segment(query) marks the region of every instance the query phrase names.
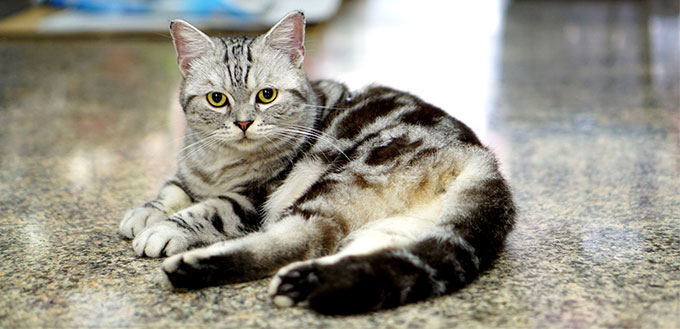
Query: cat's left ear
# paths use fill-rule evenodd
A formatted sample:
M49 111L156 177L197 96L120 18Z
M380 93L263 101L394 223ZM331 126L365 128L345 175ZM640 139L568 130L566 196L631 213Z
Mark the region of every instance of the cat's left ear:
M209 37L192 25L182 20L172 20L170 23L170 33L171 33L177 54L177 61L183 76L187 76L187 72L191 65L191 62L207 51L214 49L214 43Z
M265 44L288 55L292 63L297 67L301 67L304 57L305 15L300 11L295 11L290 13L283 18L264 35Z

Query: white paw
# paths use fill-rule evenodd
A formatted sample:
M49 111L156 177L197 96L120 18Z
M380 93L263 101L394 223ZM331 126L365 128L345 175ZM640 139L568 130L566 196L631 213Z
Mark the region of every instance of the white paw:
M131 239L144 230L144 228L150 225L168 218L162 211L147 207L137 207L128 211L124 216L120 224L119 229L120 234Z
M160 222L150 226L137 235L133 241L133 249L138 256L158 257L174 255L187 250L189 246L189 240L186 236L186 232L176 226L171 222Z
M181 265L185 264L193 267L197 267L199 262L201 258L201 249L197 249L195 250L189 251L173 255L169 257L163 262L162 267L163 271L167 273L172 273L176 272Z
M175 254L175 255L168 257L162 264L162 270L167 273L173 273L177 271L177 270L183 262L183 255L181 254Z

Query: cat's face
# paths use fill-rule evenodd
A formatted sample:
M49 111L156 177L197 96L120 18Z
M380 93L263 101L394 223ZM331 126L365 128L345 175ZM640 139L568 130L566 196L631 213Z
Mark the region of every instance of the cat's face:
M301 67L303 57L304 17L301 13L291 13L266 34L256 37L220 38L210 38L184 21L172 21L171 30L178 55L178 62L184 78L179 98L186 114L187 122L193 132L210 139L212 143L219 144L243 151L252 151L280 147L280 141L305 137L294 132L311 126L314 121L314 108L305 105L315 101L314 95Z

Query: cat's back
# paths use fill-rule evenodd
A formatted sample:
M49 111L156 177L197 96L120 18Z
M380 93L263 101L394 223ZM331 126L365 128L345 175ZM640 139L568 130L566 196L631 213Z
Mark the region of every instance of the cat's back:
M320 125L320 130L337 141L339 145L347 147L353 144L358 147L363 144L382 141L400 146L407 139L422 145L430 144L441 147L451 144L483 147L478 138L466 125L449 115L444 111L411 94L391 88L377 85L372 85L353 93L346 92L342 97L336 97L337 101L328 105L324 118ZM326 90L337 90L337 88L325 80Z

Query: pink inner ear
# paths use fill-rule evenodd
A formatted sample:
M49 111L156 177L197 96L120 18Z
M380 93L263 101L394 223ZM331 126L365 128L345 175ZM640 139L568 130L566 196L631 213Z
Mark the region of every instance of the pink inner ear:
M303 19L293 19L293 26L292 31L290 35L290 47L298 51L300 55L304 55L304 30L305 28Z
M267 42L271 47L287 53L290 57L293 63L300 63L304 55L304 43L305 25L304 14L297 12L286 17L270 30L266 37Z
M182 72L185 73L190 66L191 61L198 57L205 51L212 47L212 41L205 35L197 29L183 22L173 22L170 28L177 54L177 61Z
M185 46L185 40L180 36L182 35L178 33L174 35L174 42L177 54L177 62L181 68L187 68L188 66L188 53Z

